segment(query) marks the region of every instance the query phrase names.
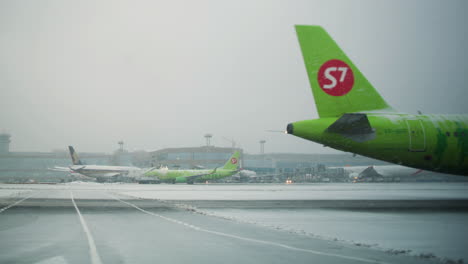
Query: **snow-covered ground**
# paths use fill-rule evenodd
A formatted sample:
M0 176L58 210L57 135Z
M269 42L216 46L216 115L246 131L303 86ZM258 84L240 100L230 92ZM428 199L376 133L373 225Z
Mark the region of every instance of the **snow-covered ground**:
M147 199L182 200L389 200L444 199L468 199L468 183L452 183L448 184L442 183L378 184L349 184L326 184L288 185L283 184L271 185L163 185L144 186L143 188L135 188L135 190L123 186L113 185L120 193Z
M468 211L451 211L371 210L346 210L307 208L278 208L270 207L261 209L249 207L243 208L218 208L193 208L196 212L237 221L319 237L326 239L343 241L364 246L382 248L386 250L400 250L417 255L445 257L456 260L461 258L468 261ZM223 201L242 200L248 202L271 200L282 201L303 200L434 200L468 199L468 183L440 183L354 184L264 185L218 185L214 184L186 185L165 185L107 184L76 182L67 184L51 185L0 185L0 198L19 197L23 194L33 194L33 198L68 199L70 195L69 190L79 190L76 199L112 199L106 194L120 195L129 198L169 200L178 202L204 200Z
M365 246L376 247L391 251L399 250L416 255L434 255L442 258L459 259L468 259L468 242L466 238L468 234L468 212L385 212L309 209L280 209L276 210L268 209L211 209L200 209L210 215L219 216L237 221L250 223L288 231L316 236L327 239L344 241Z

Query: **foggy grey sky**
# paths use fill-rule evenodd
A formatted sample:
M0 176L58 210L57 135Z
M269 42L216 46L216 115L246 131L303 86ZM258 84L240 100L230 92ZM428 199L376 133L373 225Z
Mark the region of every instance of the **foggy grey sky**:
M74 145L79 152L109 152L117 148L117 141L124 140L128 149L155 150L161 148L205 145L203 135L208 132L214 135L212 143L217 146L231 146L222 137L234 138L249 153L259 153L259 139L266 139L265 152L331 153L335 151L296 137L265 131L270 129L283 130L289 122L318 117L293 25L298 24L323 25L390 105L403 112L414 113L418 110L428 113L466 113L468 93L467 17L468 5L465 1L198 1L0 1L0 128L12 133L11 151L48 151Z

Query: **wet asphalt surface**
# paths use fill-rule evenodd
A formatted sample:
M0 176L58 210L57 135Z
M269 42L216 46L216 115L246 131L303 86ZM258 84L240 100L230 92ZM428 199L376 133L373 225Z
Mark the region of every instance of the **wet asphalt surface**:
M89 189L84 187L67 186L32 188L21 186L12 190L0 190L0 263L440 263L438 259L420 257L361 246L270 228L206 214L196 209L193 204L199 205L204 202L191 199L180 200L148 199L138 199L116 189L94 187ZM261 207L265 201L243 200L241 204L237 203L238 208L245 206ZM232 200L206 202L211 203L217 207L232 206ZM283 205L294 204L299 207L309 203L283 201ZM280 199L267 206L271 208L282 204ZM133 191L139 190L137 185Z

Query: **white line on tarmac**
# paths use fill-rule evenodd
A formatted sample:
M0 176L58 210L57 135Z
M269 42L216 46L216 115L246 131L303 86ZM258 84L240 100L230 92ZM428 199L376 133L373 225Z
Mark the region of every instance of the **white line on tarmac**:
M83 217L74 200L73 193L74 192L70 191L70 194L72 202L76 210L80 220L82 226L85 233L87 237L91 261L92 264L102 264L102 262L99 255L93 238Z
M208 233L220 236L232 238L251 242L261 244L269 245L296 251L304 252L324 256L335 257L350 260L358 261L368 263L375 263L388 264L390 263L380 261L375 259L368 259L356 257L325 252L314 250L299 248L279 243L251 238L234 235L202 228L188 223L171 218L145 210L133 204L120 199L112 195L108 194L110 196L115 199L132 207L144 213L157 217L161 218L167 221L182 225L197 231Z
M10 208L24 201L25 200L30 198L31 196L32 198L32 194L30 194L30 195L26 197L11 204L7 206L0 209L0 213L1 213Z

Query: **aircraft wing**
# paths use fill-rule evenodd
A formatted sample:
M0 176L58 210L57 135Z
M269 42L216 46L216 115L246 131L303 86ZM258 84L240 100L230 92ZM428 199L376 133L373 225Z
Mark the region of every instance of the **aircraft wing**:
M184 177L188 180L194 180L200 177L201 177L212 174L216 173L216 172L218 168L215 168L214 170L208 173L203 173L195 175L188 176Z
M156 169L158 168L155 167L149 167L151 168L146 168L142 169L142 175L143 175Z
M65 167L56 166L52 168L48 168L48 170L55 171L67 172L71 172L73 170L69 169L71 168Z
M99 177L113 177L121 175L121 173L115 172L110 172L106 173L101 173L100 172Z

